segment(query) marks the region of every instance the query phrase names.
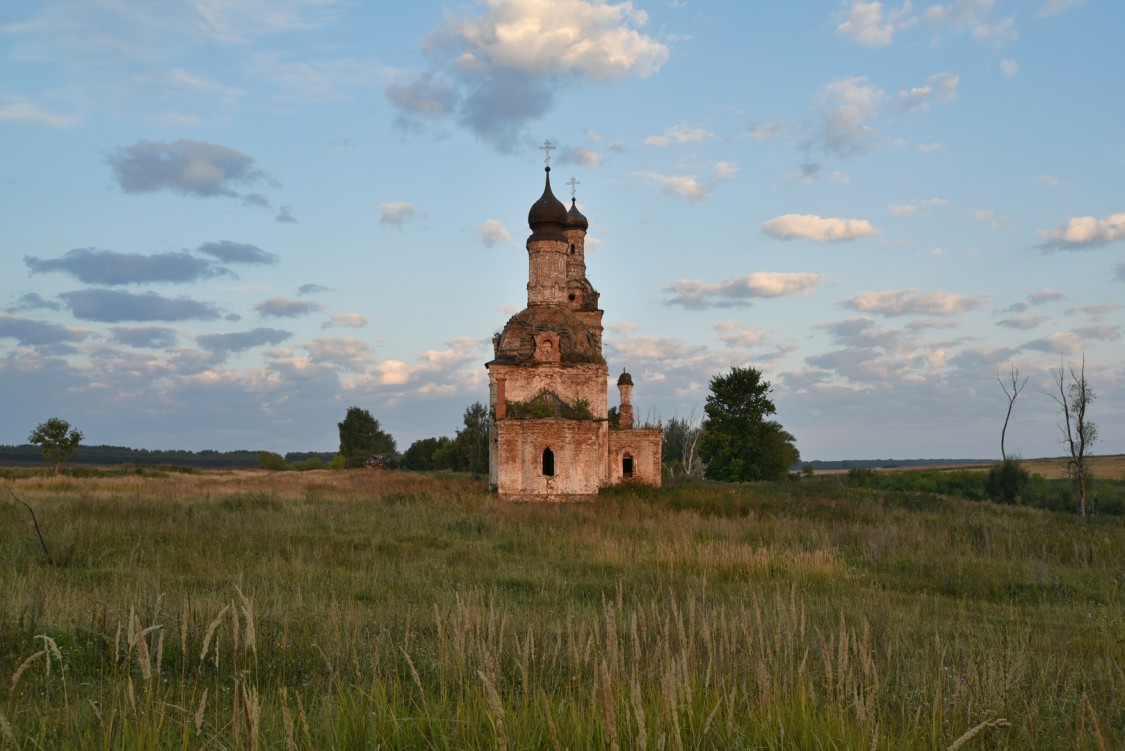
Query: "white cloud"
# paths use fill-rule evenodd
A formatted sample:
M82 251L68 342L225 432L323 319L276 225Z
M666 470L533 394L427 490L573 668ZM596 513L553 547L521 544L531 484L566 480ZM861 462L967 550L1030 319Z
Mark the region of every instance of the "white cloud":
M942 292L928 292L914 288L877 292L864 292L848 300L843 301L839 305L862 312L872 313L889 317L895 317L903 315L954 315L981 308L988 298L981 295L973 296Z
M848 241L880 232L866 219L847 219L831 217L825 218L815 215L786 214L770 219L761 226L766 234L782 239L802 239L818 242L833 242Z
M401 360L389 359L378 364L375 369L376 373L376 382L381 385L403 385L409 381L414 368Z
M1010 59L1005 59L1000 62L1000 68L1002 73L1005 78L1012 78L1019 72L1019 65L1017 61Z
M854 0L849 10L847 20L839 24L836 30L837 34L866 46L885 46L891 44L894 32L907 28L915 23L916 19L911 16L911 5L909 0L905 0L902 7L896 11L884 12L884 5L880 2L864 2L860 0Z
M474 18L461 18L449 13L445 23L427 37L421 46L429 61L428 71L403 74L384 92L399 112L397 124L408 132L421 132L432 126L425 121L444 116L454 116L457 123L505 154L523 146L526 126L553 111L557 94L572 82L651 76L663 66L671 52L666 44L640 31L647 22L647 15L631 2L610 3L603 0L482 0L483 14Z
M743 277L735 277L716 283L708 283L701 280L677 280L666 286L663 291L672 295L663 302L668 305L676 305L691 309L702 309L712 307L748 307L753 298L767 298L787 296L804 296L812 294L822 279L820 275L812 273L791 273L757 272Z
M1049 289L1045 289L1027 295L1030 305L1038 305L1058 301L1065 299L1065 295L1054 290Z
M481 224L477 229L478 236L487 247L493 247L498 244L507 241L510 237L509 232L500 220L492 219L488 219Z
M359 313L347 313L333 316L329 320L322 325L322 329L335 327L356 328L363 328L367 326L369 322L367 316Z
M998 321L998 325L1020 330L1029 330L1035 328L1046 319L1042 316L1026 315L1016 315L1005 319Z
M664 194L688 199L692 201L699 201L708 197L717 184L729 179L739 172L739 168L731 162L720 161L713 165L711 177L704 181L693 175L667 175L651 171L632 172L633 176L652 186L659 188Z
M641 360L664 361L685 360L704 355L707 351L706 347L670 337L627 337L614 340L612 346L614 353L619 360L634 361Z
M679 145L697 143L705 139L714 138L714 135L705 129L683 125L678 125L669 129L662 134L647 137L644 141L645 145L663 148L673 144Z
M1052 188L1057 188L1061 187L1061 181L1058 177L1049 175L1037 175L1033 177L1035 181Z
M229 43L244 43L254 37L283 32L307 30L332 22L338 15L338 8L343 4L335 0L189 0L187 4L195 14L193 26L197 32L219 41Z
M988 223L991 229L996 230L1011 224L1011 218L1003 214L999 214L992 210L988 209L984 210L978 210L971 212L971 216L975 219L982 222Z
M887 94L877 87L868 83L865 77L851 77L830 82L822 89L814 100L814 116L817 122L817 132L813 140L830 153L840 156L852 156L869 150L873 147L874 130L869 123L878 115Z
M334 337L323 337L306 342L302 346L309 352L311 361L315 363L327 363L341 370L356 372L363 372L373 359L373 349L366 341L352 338Z
M1036 16L1041 18L1055 15L1086 4L1087 0L1044 0L1036 12Z
M260 54L250 67L250 72L260 79L270 82L275 88L275 98L280 101L295 101L319 103L346 101L350 99L349 92L359 88L369 89L382 86L392 71L375 61L361 59L287 60L276 54Z
M660 69L669 56L669 47L636 30L647 24L647 14L629 2L611 3L582 0L486 0L487 13L481 18L451 22L450 28L468 47L459 62L465 69L477 66L506 68L537 76L574 72L591 79L618 78L628 75L648 76Z
M1083 351L1086 346L1085 341L1078 335L1072 332L1056 332L1044 337L1028 342L1021 346L1026 348L1066 356L1071 356Z
M585 146L580 146L563 150L559 158L560 163L576 164L583 166L599 166L602 161L602 157L597 152L590 148Z
M239 196L234 187L272 181L256 164L253 158L234 149L211 143L187 139L181 139L175 142L139 141L131 146L117 148L108 156L108 161L122 190L128 193L144 193L165 190L199 196ZM245 197L259 202L268 200L258 194L250 194Z
M958 31L967 31L976 39L983 41L1004 41L1018 38L1014 17L995 20L993 10L996 4L996 0L956 0L948 5L934 5L928 8L923 15L924 21L936 26L945 26Z
M715 164L712 172L714 181L721 181L729 179L733 177L740 172L740 168L731 162L721 161Z
M77 127L80 123L80 119L75 115L58 114L49 112L32 103L24 101L20 101L0 106L0 121L42 126L59 129Z
M766 141L790 136L794 134L799 130L798 126L792 123L784 122L763 122L761 123L754 123L749 126L748 131L751 138L756 141Z
M931 102L949 103L956 98L959 84L959 76L952 73L945 72L931 75L923 85L899 92L898 97L899 105L903 110L908 111L918 108L927 108Z
M797 169L786 176L788 180L801 185L811 185L821 181L826 180L841 184L850 184L850 176L838 170L827 173L824 172L821 164L816 162L803 162Z
M385 202L378 205L380 217L380 223L389 224L400 226L417 216L418 210L414 204L406 202Z
M913 215L921 208L946 206L950 203L948 199L940 198L936 197L919 201L914 201L898 204L892 204L888 205L888 210L892 215L901 216Z
M1080 305L1071 307L1065 311L1065 315L1085 314L1096 320L1109 313L1118 309L1122 306L1117 303L1100 303L1102 304Z
M737 321L726 321L716 324L714 328L720 339L726 346L748 348L768 343L769 337L764 330L754 328Z
M1064 226L1051 230L1040 230L1039 235L1048 246L1064 248L1078 248L1094 246L1125 239L1125 212L1110 215L1100 220L1092 216L1072 217Z
M1101 324L1094 326L1089 326L1076 329L1075 333L1085 338L1103 341L1116 341L1120 339L1122 335L1120 326L1108 324Z

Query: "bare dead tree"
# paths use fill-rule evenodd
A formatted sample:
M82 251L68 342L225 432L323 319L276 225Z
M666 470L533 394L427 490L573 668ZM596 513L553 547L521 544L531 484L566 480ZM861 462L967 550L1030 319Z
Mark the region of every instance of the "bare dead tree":
M1089 450L1097 439L1097 426L1086 417L1089 405L1097 397L1084 375L1084 355L1078 372L1072 367L1067 368L1060 364L1059 368L1051 371L1056 390L1048 393L1059 405L1063 419L1059 427L1062 437L1060 441L1066 449L1066 465L1068 474L1079 488L1079 513L1084 519L1087 515L1087 482L1089 475Z
M1006 461L1005 440L1006 433L1014 403L1020 392L1026 384L1029 377L1025 375L1021 383L1019 370L1013 363L1009 363L1008 377L1010 384L1010 390L1007 382L1002 378L998 371L996 376L1008 400L1008 407L1001 435L1001 445L1002 459Z
M690 478L702 478L703 466L698 454L698 447L701 431L698 418L694 409L686 418L672 417L665 426L664 463L670 476L680 475Z
M8 490L14 500L24 507L30 515L37 536L45 557L49 563L52 558L40 528L37 516L31 506L16 495L9 485Z
M702 432L694 407L686 420L688 428L682 436L682 458L685 475L691 478L702 479L704 467L698 453L698 446Z

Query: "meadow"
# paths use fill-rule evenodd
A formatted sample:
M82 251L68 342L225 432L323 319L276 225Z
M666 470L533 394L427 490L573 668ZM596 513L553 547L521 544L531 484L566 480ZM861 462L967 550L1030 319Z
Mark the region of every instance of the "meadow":
M1091 518L926 494L872 490L830 481L611 489L593 503L569 505L501 504L478 482L463 476L393 472L147 471L79 477L31 473L7 475L0 490L0 748L165 749L563 748L746 749L1120 749L1125 739L1125 518ZM45 550L20 500L36 510Z

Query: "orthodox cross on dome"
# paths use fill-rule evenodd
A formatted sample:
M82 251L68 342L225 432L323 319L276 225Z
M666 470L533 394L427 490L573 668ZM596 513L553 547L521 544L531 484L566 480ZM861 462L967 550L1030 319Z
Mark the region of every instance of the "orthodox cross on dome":
M572 176L570 180L566 183L571 186L572 199L576 197L576 185L581 184L576 178Z
M543 146L539 147L540 150L544 150L546 153L545 163L549 169L551 156L550 155L551 150L558 148L553 145L549 139L545 141Z

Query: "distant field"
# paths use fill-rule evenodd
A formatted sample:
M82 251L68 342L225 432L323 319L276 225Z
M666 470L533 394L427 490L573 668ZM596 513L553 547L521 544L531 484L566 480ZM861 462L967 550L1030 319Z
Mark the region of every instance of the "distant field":
M1125 741L1125 518L1102 516L1083 522L1071 514L818 482L615 489L580 505L501 504L468 477L388 472L154 471L145 476L72 477L42 475L3 480L0 541L0 748L240 749L491 748L532 749L1121 749ZM35 509L48 551L45 555L20 500Z
M1096 456L1088 458L1095 477L1107 479L1118 479L1125 480L1125 453L1116 455ZM1048 479L1061 479L1066 477L1066 461L1061 457L1053 458L1019 459L1020 463L1032 474L1038 474ZM922 471L987 470L990 464L986 463L926 465L904 467L891 467L877 468L877 471ZM848 470L828 470L816 472L818 474L846 474Z
M1120 479L1125 480L1125 455L1094 456L1089 458L1090 466L1095 477L1109 479ZM1031 474L1039 474L1050 479L1066 477L1066 467L1065 460L1061 458L1042 458L1040 459L1020 459L1021 463Z

